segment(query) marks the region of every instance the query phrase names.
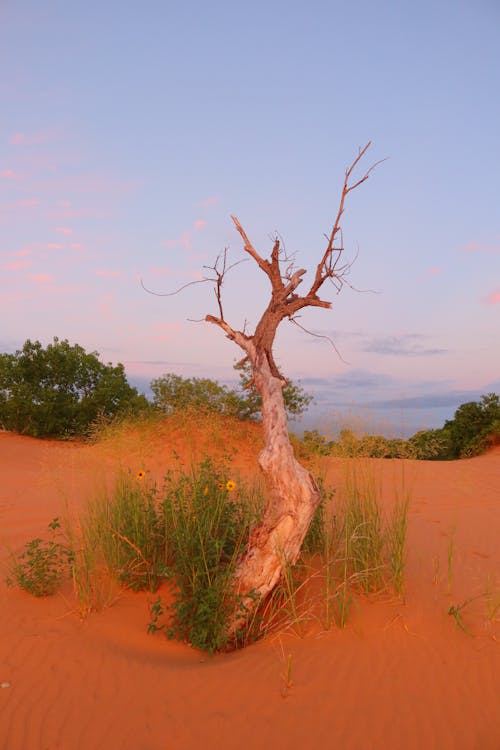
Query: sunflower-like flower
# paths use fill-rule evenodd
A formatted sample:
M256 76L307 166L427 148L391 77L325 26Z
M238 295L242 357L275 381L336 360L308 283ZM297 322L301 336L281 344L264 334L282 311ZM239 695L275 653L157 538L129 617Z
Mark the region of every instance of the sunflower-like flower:
M142 470L138 470L136 474L136 479L140 481L141 481L145 478L146 474L146 472L145 471L141 469Z
M230 492L233 492L236 488L236 483L232 480L228 480L226 484L226 490Z

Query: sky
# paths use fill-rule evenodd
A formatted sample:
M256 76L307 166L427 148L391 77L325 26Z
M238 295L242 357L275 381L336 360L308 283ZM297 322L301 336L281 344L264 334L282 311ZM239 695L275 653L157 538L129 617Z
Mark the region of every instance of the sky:
M396 435L441 425L461 403L500 389L500 5L498 0L350 0L168 1L0 0L0 351L14 352L29 338L47 344L56 336L98 352L104 361L124 363L129 380L142 389L166 372L236 383L233 365L243 354L217 327L202 321L207 313L218 314L213 290L208 283L194 284L174 296L156 296L143 289L165 294L202 277L225 247L231 263L244 257L241 240L229 216L236 215L259 253L268 255L277 232L298 267L307 268L304 292L325 247L337 210L344 171L367 142L373 142L357 174L384 158L363 185L349 195L342 224L346 260L354 260L347 285L339 295L331 285L322 290L333 309L305 309L299 322L316 337L287 322L279 330L274 353L284 373L316 397L308 419L322 430L351 418ZM269 282L251 260L238 265L224 278L224 315L233 328L253 330L269 300Z

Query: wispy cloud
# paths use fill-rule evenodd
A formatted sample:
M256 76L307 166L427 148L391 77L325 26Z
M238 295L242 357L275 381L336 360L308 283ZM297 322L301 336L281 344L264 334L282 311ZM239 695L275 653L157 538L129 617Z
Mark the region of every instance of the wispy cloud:
M50 132L41 132L28 134L21 132L15 132L9 139L9 143L16 146L21 145L37 145L42 143L46 143L50 138Z
M54 282L53 276L49 274L30 274L29 279L34 283L38 285L46 285Z
M496 236L492 237L488 237L474 241L469 242L459 248L460 251L467 254L496 254L500 253L500 237Z
M69 235L73 234L73 229L72 229L68 227L56 227L55 230L57 233L65 235Z
M64 245L56 243L50 243L46 245L46 249L52 250L63 249L64 249Z
M487 296L484 300L487 304L492 305L499 304L500 302L500 289L496 289Z
M446 353L446 349L424 346L421 342L427 338L423 334L403 334L385 337L377 338L365 343L362 349L366 352L371 352L383 355L400 356L408 357L431 356L440 355Z
M199 219L201 220L195 220L195 229L199 230L206 226L207 221Z
M32 267L33 263L32 259L24 258L26 259L5 264L2 269L12 271L26 269Z
M210 207L214 206L218 204L219 200L217 197L210 197L208 198L200 201L195 205L202 207Z
M10 169L6 169L4 170L0 170L0 177L6 179L17 179L20 177L19 176L14 170Z

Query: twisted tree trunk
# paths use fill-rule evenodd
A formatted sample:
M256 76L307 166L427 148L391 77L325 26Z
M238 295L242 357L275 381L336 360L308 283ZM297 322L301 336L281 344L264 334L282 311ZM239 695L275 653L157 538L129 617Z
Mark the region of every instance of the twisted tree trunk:
M278 325L285 319L294 320L294 316L305 307L331 308L331 303L319 298L318 293L325 281L330 280L339 292L351 267L349 263L341 263L343 249L342 242L336 247L336 240L341 237L340 223L347 194L366 180L376 164L353 184L349 183L353 171L369 147L368 142L346 171L336 218L310 288L303 297L295 293L306 273L306 269L297 269L281 250L279 238L275 240L269 260L265 259L256 251L236 217L231 217L243 240L245 251L267 276L271 284L271 299L252 335L233 329L224 318L221 295L222 282L227 271L225 251L213 268L215 278L203 280L213 281L220 316L207 315L205 320L220 327L228 337L241 347L252 366L253 380L262 397L262 409L265 446L259 457L259 463L266 480L269 493L268 501L262 520L252 532L248 547L235 572L234 587L246 606L246 615L236 614L228 627L229 640L236 639L238 631L252 615L255 608L272 590L281 576L284 565L295 563L315 511L321 499L320 491L313 477L295 458L288 434L286 413L282 390L285 382L274 361L273 346Z
M275 586L280 578L284 564L294 564L298 558L302 544L316 509L321 499L320 491L311 473L295 459L293 449L289 439L286 414L282 391L284 381L272 374L266 359L261 357L254 365L254 381L262 396L262 408L265 445L259 456L259 464L265 478L269 495L263 518L251 535L247 552L238 565L235 575L235 587L237 595L242 595L247 614L251 615L256 603L262 602ZM247 619L241 614L235 617L229 628L229 638L233 638ZM245 596L251 592L252 596Z

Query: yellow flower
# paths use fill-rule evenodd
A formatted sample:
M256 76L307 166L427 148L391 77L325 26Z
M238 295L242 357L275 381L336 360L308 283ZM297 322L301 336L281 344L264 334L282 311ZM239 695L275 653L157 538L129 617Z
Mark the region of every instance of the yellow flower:
M138 471L137 470L136 477L139 481L143 480L146 475L146 472L142 469Z
M206 496L208 493L208 487L206 486L203 491L203 495Z
M227 491L231 492L235 490L236 488L236 483L232 480L228 480L226 484L226 487Z

